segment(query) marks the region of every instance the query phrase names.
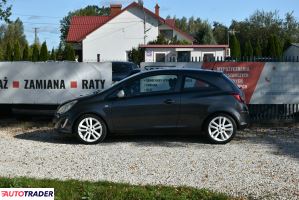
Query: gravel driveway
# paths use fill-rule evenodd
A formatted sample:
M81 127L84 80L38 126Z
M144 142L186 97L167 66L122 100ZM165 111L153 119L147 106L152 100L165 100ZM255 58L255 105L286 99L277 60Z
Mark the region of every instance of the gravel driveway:
M8 122L3 119L0 123L0 176L11 177L23 176L40 178L75 179L95 181L102 180L116 182L124 182L134 184L186 185L201 188L206 188L249 199L299 199L299 128L261 129L256 128L240 133L234 141L227 145L219 146L207 144L203 139L196 137L170 136L140 137L127 136L123 137L111 137L103 144L92 146L79 145L72 137L55 133L45 124L34 127L36 125L29 123Z

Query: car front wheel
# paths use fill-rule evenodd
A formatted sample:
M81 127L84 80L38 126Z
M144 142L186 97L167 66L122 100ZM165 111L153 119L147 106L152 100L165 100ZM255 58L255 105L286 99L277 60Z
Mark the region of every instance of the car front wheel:
M234 119L231 117L227 115L223 114L219 114L214 116L209 119L206 125L206 131L208 138L212 143L217 144L225 144L231 141L234 137L236 133L237 127Z
M82 143L87 144L97 144L103 141L105 138L107 134L107 129L105 124L103 120L97 116L93 115L84 115L78 120L75 127L77 139L78 138Z

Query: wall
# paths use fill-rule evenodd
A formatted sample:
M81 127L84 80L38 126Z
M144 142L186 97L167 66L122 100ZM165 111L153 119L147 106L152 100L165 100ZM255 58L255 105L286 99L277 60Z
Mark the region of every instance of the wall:
M186 49L178 48L177 49L173 48L147 48L145 52L145 62L156 62L155 55L157 53L162 53L166 54L166 60L167 62L170 61L169 58L174 56L177 57L177 51L189 51L191 52L191 56L190 60L192 61L192 56L194 61L198 62L203 61L204 54L208 53L209 54L213 54L216 59L219 58L218 60L221 60L221 57L224 61L225 55L225 49L219 48L195 48L197 49L190 48Z
M125 11L121 14L117 16L112 20L95 31L87 36L83 41L83 62L97 62L97 54L101 54L101 61L112 61L116 60L121 61L127 61L127 51L129 51L134 47L138 47L139 45L144 43L144 30L143 17L144 13L137 8L132 8ZM147 31L147 42L156 39L158 35L158 21L151 16L147 15L147 21L146 28L151 30Z
M87 63L65 62L0 62L0 104L30 104L53 105L57 105L72 99L78 98L82 95L86 95L91 94L96 91L108 88L112 85L112 63Z
M194 42L192 41L188 38L184 36L184 35L179 32L175 30L173 30L173 37L177 37L177 39L182 41L185 40L190 42L190 43ZM165 24L159 26L159 30L172 30L172 28Z
M205 54L214 54L212 55L216 58L214 59L220 58L217 60L221 60L221 57L224 61L225 55L225 49L219 48L202 48L198 49L195 49L195 50L191 52L191 61L193 56L194 61L195 61L197 57L197 61L203 61L204 55Z
M146 48L145 55L145 62L156 62L156 56L154 56L158 53L161 53L166 55L166 62L168 62L170 58L174 56L175 57L177 57L177 53L176 53L175 49L165 48L157 48L159 49L148 48L147 50Z

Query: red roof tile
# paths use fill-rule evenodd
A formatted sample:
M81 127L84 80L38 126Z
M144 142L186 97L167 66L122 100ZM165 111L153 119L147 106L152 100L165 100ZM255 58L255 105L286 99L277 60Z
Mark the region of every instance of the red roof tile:
M129 8L137 7L141 9L144 9L145 12L150 15L157 19L162 23L166 24L167 25L181 34L187 38L192 41L194 41L194 38L190 35L184 32L176 27L175 24L174 20L166 20L159 16L154 13L146 8L142 8L138 3L134 2L133 2L116 15L112 16L76 16L72 18L70 27L69 32L67 38L67 42L80 42L89 34L114 18L119 15L126 10L131 9Z
M166 18L165 23L171 26L175 26L175 19L167 19Z
M95 30L99 27L106 23L112 17L108 16L76 16L71 18L71 23L68 34L67 39L68 42L78 42L85 38L87 35Z

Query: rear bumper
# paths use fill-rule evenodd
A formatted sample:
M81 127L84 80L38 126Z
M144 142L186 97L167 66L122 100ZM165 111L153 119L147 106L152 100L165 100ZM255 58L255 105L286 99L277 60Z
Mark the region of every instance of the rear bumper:
M250 123L249 112L247 111L243 111L240 113L239 124L239 129L242 130L248 127Z

